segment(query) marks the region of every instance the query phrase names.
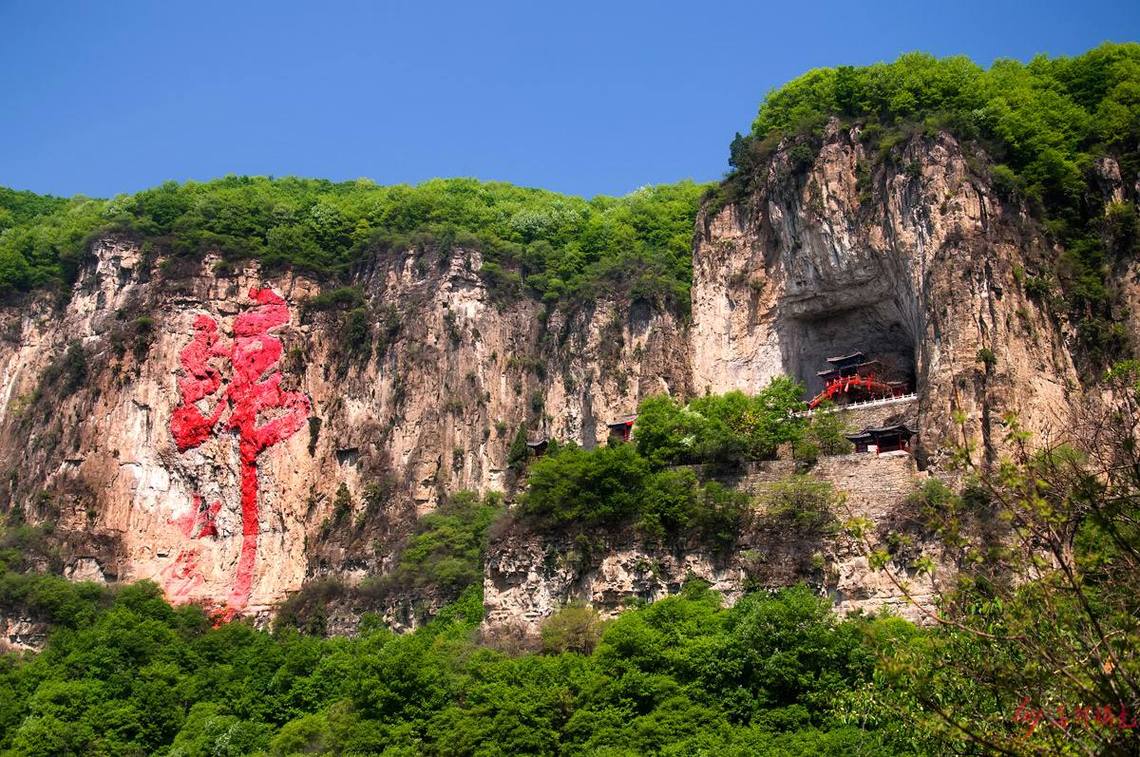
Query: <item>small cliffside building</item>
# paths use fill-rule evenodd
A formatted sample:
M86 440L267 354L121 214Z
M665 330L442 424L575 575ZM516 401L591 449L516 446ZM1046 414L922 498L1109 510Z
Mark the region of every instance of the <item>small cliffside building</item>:
M844 435L855 445L855 451L859 453L873 452L880 453L896 451L910 451L911 441L915 434L905 423L881 427L867 428L857 434Z
M611 442L616 441L626 442L630 441L634 422L636 418L636 414L624 416L613 422L606 424L609 430L608 440Z

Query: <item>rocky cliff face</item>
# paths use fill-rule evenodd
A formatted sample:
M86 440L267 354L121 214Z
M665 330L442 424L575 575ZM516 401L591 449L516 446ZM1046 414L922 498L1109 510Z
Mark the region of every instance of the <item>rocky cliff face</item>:
M984 156L970 153L948 135L916 137L883 156L868 153L857 130L842 130L833 122L805 162L801 144L790 140L776 148L746 199L702 212L695 245L690 353L693 392L758 391L776 375L791 374L817 393L827 357L862 351L911 379L915 400L880 403L848 413L855 428L903 421L919 431L914 459L857 455L822 459L810 474L831 483L844 500L839 519L866 518L878 526L869 541L885 546L891 533L908 533L909 549L927 552L939 561L938 581L954 575L954 559L923 533L909 498L928 474L947 476L947 444L968 440L978 461L996 459L1004 443L1003 417L1015 412L1024 427L1046 437L1066 427L1080 386L1063 321L1027 295L1023 283L1045 257L1045 240L1022 207L1002 202L988 181ZM860 545L838 531L829 536L765 529L762 512L731 554L717 556L701 545L646 545L633 534L605 535L588 560L573 540L522 534L493 544L484 583L488 634L535 633L544 618L569 601L586 601L612 615L629 600L654 599L676 591L687 577L703 578L732 602L746 589L807 581L832 597L839 612L888 608L920 621L924 618L911 600L932 603L938 583L909 571L906 554L892 554L892 574L907 576L906 590L871 568ZM734 484L756 492L793 470L790 463L771 463L750 472ZM994 538L982 523L977 538ZM956 414L965 419L962 430L953 421Z
M130 241L110 238L100 241L66 304L40 299L2 312L0 352L0 457L6 461L4 496L32 522L53 521L65 570L88 579L155 579L176 600L200 600L260 613L311 577L330 573L350 577L382 571L417 513L432 509L445 491L509 487L505 453L518 428L591 446L605 438L607 420L633 411L640 397L653 392L688 392L688 367L682 325L672 315L616 301L600 301L579 310L545 312L541 304L526 298L505 302L490 292L477 274L481 261L476 251L418 249L377 257L355 275L368 313L363 337L351 331L344 312L314 312L304 304L321 291L317 282L303 275L264 274L255 266L218 276L215 259L186 270L184 262L150 260ZM255 456L256 498L246 503L243 444L287 411L272 404L255 410L251 431L223 418L213 432L184 445L176 436L175 411L209 419L220 396L233 397L241 364L275 342L276 355L263 366L279 385L279 394L302 397L306 418ZM263 309L250 295L270 291L285 302L283 321L259 330L252 320ZM243 545L256 540L256 560L243 566ZM216 324L216 343L205 345L204 322ZM233 596L237 580L249 580L248 597ZM217 390L205 392L212 372L217 371ZM242 352L236 345L244 338L254 346ZM196 345L204 350L193 368Z
M1038 433L1063 424L1078 380L1059 321L1022 289L1046 244L1023 209L1000 200L985 177L985 162L946 135L914 138L880 159L868 154L857 131L830 127L808 161L793 142L777 147L749 197L698 217L691 320L645 305L607 298L569 310L495 292L482 280L477 250L420 248L386 252L361 263L349 282L359 290L342 309L328 287L306 274L222 268L218 261L159 260L126 238L101 239L65 302L42 296L0 311L0 497L31 522L52 522L60 553L41 565L80 579L154 579L172 599L201 601L234 612L261 614L309 580L326 575L352 580L386 571L414 519L456 489L510 489L507 449L517 430L592 446L606 437L606 422L633 412L644 395L757 390L776 374L789 373L816 389L825 357L862 349L912 378L919 398L904 414L921 432L916 459L883 464L866 457L823 462L817 473L850 494L860 513L888 521L903 510L921 468L937 471L958 410L979 456L993 458L1001 448L1000 416L1011 410ZM625 534L600 535L591 560L570 560L573 546L558 535L506 533L492 547L484 583L490 624L535 627L563 601L585 598L612 612L630 597L653 598L675 590L689 573L706 578L732 598L749 585L769 586L805 578L833 594L841 607L903 606L900 593L871 574L849 543L797 544L794 534L753 533L735 554L716 555L697 545L646 548ZM866 496L881 473L891 481L873 498Z
M962 411L980 454L992 456L1000 442L997 426L1004 412L1017 412L1031 429L1042 432L1065 425L1066 396L1079 384L1063 335L1054 318L1024 292L1022 281L1037 268L1045 243L1021 207L1002 204L981 170L985 159L968 153L950 136L916 137L880 161L862 145L858 130L842 130L833 122L811 164L797 167L792 144L776 150L750 199L702 216L694 259L692 353L694 389L714 391L762 387L774 374L787 373L807 382L810 392L821 387L814 373L826 367L825 357L861 350L912 376L919 396L920 463L939 456L944 442L953 437L952 413ZM992 352L992 361L978 360L982 349Z

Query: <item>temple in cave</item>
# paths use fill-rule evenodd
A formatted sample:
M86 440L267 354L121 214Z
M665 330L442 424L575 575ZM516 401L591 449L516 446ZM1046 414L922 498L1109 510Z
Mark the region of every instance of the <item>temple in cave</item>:
M842 356L826 358L831 367L816 374L824 384L823 389L809 401L809 408L814 409L829 401L839 406L903 396L911 391L910 383L878 360L867 360L863 352L855 352Z

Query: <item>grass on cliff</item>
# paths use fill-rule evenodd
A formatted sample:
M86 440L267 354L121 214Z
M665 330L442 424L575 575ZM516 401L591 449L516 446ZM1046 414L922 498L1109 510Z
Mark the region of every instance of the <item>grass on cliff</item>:
M1036 57L1027 64L999 59L987 70L960 56L941 59L922 53L908 53L890 64L814 69L766 95L748 136L737 135L730 148L730 165L735 169L720 192L724 201L746 196L778 143L789 136L797 139L789 154L800 168L810 165L815 153L811 146L830 117L862 126L862 137L878 160L890 160L892 148L915 134L945 130L984 149L993 165L982 168L1003 200L1024 201L1062 249L1026 286L1040 298L1056 298L1077 325L1086 357L1094 368L1104 368L1127 351L1128 335L1119 323L1123 305L1114 293L1113 274L1118 263L1135 259L1140 250L1135 185L1140 172L1140 43L1105 44L1076 57ZM1120 166L1124 201L1106 204L1104 182L1095 165L1100 158L1113 157Z
M254 258L271 267L290 266L332 276L343 274L377 251L428 244L445 254L457 245L477 249L484 254L483 276L499 293L520 295L527 290L550 301L594 298L608 290L687 309L694 219L704 187L691 182L645 187L619 199L601 196L590 199L472 179L437 179L415 186L379 186L367 180L337 183L321 180L232 176L209 182L168 183L145 191L104 201L79 197L68 200L0 190L0 296L72 281L93 237L115 231L139 240L148 252L195 260L214 250L223 256L223 265Z

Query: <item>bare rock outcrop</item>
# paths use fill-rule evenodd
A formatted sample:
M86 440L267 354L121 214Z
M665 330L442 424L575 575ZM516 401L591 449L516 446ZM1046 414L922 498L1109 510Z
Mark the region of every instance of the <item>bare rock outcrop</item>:
M1027 295L1022 283L1044 254L1045 242L1020 206L1005 204L972 166L982 165L948 134L915 137L881 161L868 154L857 129L845 130L832 122L812 163L797 169L788 143L774 153L751 198L703 214L694 259L692 354L694 390L719 392L735 388L759 389L774 375L786 373L806 382L810 392L821 388L815 372L825 367L825 357L861 350L911 376L919 397L920 460L938 457L946 441L959 438L951 420L955 411L966 413L966 429L982 455L993 456L1001 441L997 425L1005 412L1017 412L1030 429L1042 433L1065 426L1068 395L1080 385L1061 329L1047 308Z
M683 323L675 316L650 306L608 299L550 311L530 296L503 297L488 289L479 272L482 262L476 250L420 248L377 254L349 282L360 292L359 312L305 306L331 287L305 274L264 271L254 264L229 270L218 261L157 260L126 238L110 237L98 242L65 303L40 295L0 313L0 459L7 461L0 497L34 523L52 522L70 575L121 580L155 579L173 600L225 604L243 570L243 544L257 540L246 611L260 615L312 577L334 575L350 580L384 571L415 518L458 489L494 490L509 487L506 452L517 429L592 446L605 438L608 419L634 411L640 396L659 391L686 392L689 373ZM185 361L203 318L217 325L218 340L204 364L217 369L221 386L209 397L196 384L185 412L207 417L235 374L232 359L216 351L238 337L240 317L257 309L249 293L270 290L286 302L289 321L253 338L254 350L278 341L281 355L261 376L307 398L309 417L300 429L262 451L256 461L256 533L244 534L242 434L226 426L229 409L190 446L176 444L170 418L180 403L180 379L211 382L207 367L195 378ZM256 423L271 423L271 408Z

